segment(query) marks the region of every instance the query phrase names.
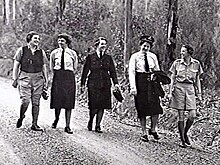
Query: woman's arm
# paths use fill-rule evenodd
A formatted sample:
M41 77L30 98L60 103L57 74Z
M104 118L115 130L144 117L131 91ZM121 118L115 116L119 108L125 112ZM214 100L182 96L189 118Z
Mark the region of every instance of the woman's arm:
M47 67L48 63L48 59L47 59L45 51L42 50L43 56L43 64L44 62L42 70L45 81L45 86L47 89L48 85L48 71Z
M19 71L20 63L23 53L22 48L21 46L16 52L14 58L14 63L13 67L12 78L13 80L17 80L19 75L20 69Z
M77 69L78 65L78 57L76 52L75 54L74 58L75 56L74 61L74 67L73 65L74 69L74 73L76 74Z
M18 79L18 75L19 71L20 62L19 62L15 60L14 59L13 72L12 76L13 80L17 80Z
M86 59L85 64L84 64L81 78L81 87L85 86L86 81L88 73L89 73L90 68L91 64L90 55L88 55Z
M202 94L201 84L200 75L197 75L196 78L196 85L195 83L197 91L196 94L199 100L202 100L201 94Z
M116 72L115 65L111 56L109 56L110 58L110 77L111 77L114 84L114 85L118 84L117 73Z
M171 82L169 86L169 91L168 96L169 100L172 96L172 92L174 87L174 83L176 78L176 61L174 61L174 62L169 70L169 72L172 74L170 76Z
M50 69L51 73L53 74L54 62L54 52L53 50L50 56L50 63L49 61Z
M172 93L174 85L175 78L175 74L172 73L170 77L171 81L171 82L169 86L169 90L168 97L171 98L172 97Z
M131 90L131 94L135 95L137 94L136 83L135 79L136 73L136 68L135 70L136 66L135 68L136 64L134 55L132 55L129 62L129 71L128 69L129 77L129 81Z

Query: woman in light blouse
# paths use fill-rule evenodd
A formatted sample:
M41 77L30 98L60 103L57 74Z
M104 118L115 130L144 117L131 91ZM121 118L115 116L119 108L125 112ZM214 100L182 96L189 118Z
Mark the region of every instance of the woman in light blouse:
M59 120L59 116L62 108L66 109L65 110L66 126L64 130L67 133L71 134L73 133L70 128L70 121L72 109L74 109L75 103L75 95L76 89L75 78L75 74L77 67L77 53L73 50L69 48L69 46L71 42L71 37L67 34L63 33L58 35L58 42L59 48L56 49L52 51L50 58L50 67L53 74L53 79L51 91L51 102L50 107L51 109L55 108L55 119L52 125L52 128L56 128Z
M148 141L148 137L146 129L146 116L150 116L151 121L151 125L149 131L148 130L149 135L153 135L154 139L158 140L160 138L159 137L155 129L158 121L159 115L163 113L162 107L160 105L159 95L154 97L153 93L155 89L153 87L155 82L154 81L154 76L153 72L155 71L159 71L160 70L158 62L157 57L154 53L150 52L151 47L153 46L154 40L152 36L142 36L140 39L140 51L137 52L132 55L130 59L129 66L129 79L131 90L131 94L134 95L135 101L135 105L140 123L142 129L143 135L141 139L146 142Z
M187 135L188 130L190 129L193 123L196 116L196 95L200 101L201 99L201 87L200 76L203 72L203 70L199 61L191 57L194 51L192 47L188 45L183 45L181 49L181 58L174 61L169 71L171 72L171 81L168 98L170 99L170 107L178 110L178 117L179 115L178 124L178 128L182 145L182 147L186 147L186 145L190 145L190 143L189 139ZM188 119L187 119L185 127L184 126L184 112L187 111L188 113Z

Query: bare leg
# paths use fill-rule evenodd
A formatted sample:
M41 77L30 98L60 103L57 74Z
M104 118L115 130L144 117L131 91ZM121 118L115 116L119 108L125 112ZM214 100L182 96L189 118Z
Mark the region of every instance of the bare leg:
M151 132L156 132L156 128L159 116L160 115L154 115L152 116L151 117Z
M92 126L94 117L97 112L97 109L89 109L89 121L87 127L89 131L92 131Z
M104 112L104 109L98 109L96 119L96 126L95 131L99 133L102 133L101 129L100 124L102 120Z
M146 117L141 117L140 119L140 123L143 135L146 135L147 134L146 129Z
M70 122L72 109L65 109L65 113L66 123L66 127L70 127Z
M146 117L141 117L140 119L140 123L142 130L143 136L141 138L142 141L146 142L150 141L148 140L148 136L146 130Z
M73 134L73 133L70 128L70 122L72 109L65 109L65 114L66 122L66 126L64 130L65 132L69 134Z
M60 108L56 108L55 111L55 119L52 125L52 128L56 128L57 127L57 123L58 123L61 110Z

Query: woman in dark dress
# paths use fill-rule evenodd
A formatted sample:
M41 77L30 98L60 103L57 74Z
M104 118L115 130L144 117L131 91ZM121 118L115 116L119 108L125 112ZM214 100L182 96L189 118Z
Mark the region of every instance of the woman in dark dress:
M160 106L160 102L159 95L155 94L160 84L159 84L155 81L154 80L154 71L158 71L160 70L158 62L157 57L154 53L150 52L150 50L153 45L154 40L153 37L149 36L142 36L140 39L140 51L137 52L133 54L132 55L130 59L129 66L129 79L131 90L131 94L134 95L135 101L135 105L138 115L139 120L140 118L140 123L142 130L143 134L141 138L142 140L146 142L148 141L148 137L146 129L146 116L150 116L151 122L151 124L148 135L153 135L154 139L158 140L160 138L159 137L155 129L156 129L157 122L159 117L160 116L158 115L163 113L162 107Z
M87 83L88 91L88 96L89 102L88 102L90 113L89 111L89 116L90 116L87 128L90 132L92 129L93 119L96 114L96 122L95 131L99 133L102 133L100 125L103 116L104 110L105 109L110 109L111 107L111 78L112 80L115 88L119 88L118 83L115 66L111 56L106 54L107 41L105 38L101 37L95 42L96 52L93 53L88 55L85 62L82 74L81 83L81 88L83 92L85 89L85 85L87 77L88 77Z
M74 133L70 130L70 121L72 109L74 109L75 103L75 93L76 89L75 78L75 74L77 67L77 55L75 51L69 48L69 46L71 42L71 37L68 35L64 33L65 34L59 34L58 37L58 42L59 48L56 49L52 51L50 58L50 67L53 74L53 79L51 91L51 102L50 107L51 109L55 108L55 119L52 125L52 128L56 128L59 120L59 116L62 108L66 109L65 110L66 126L64 130L66 132L70 134Z

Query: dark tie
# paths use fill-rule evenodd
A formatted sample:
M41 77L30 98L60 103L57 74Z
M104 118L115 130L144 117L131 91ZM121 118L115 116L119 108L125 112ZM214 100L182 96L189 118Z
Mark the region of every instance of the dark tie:
M147 59L147 55L145 54L144 58L145 56L144 61L145 59L145 68L146 72L149 72L149 64Z
M102 58L103 54L102 50L101 52L100 50L100 60Z
M64 53L65 51L66 50L62 49L61 62L61 69L64 69Z

